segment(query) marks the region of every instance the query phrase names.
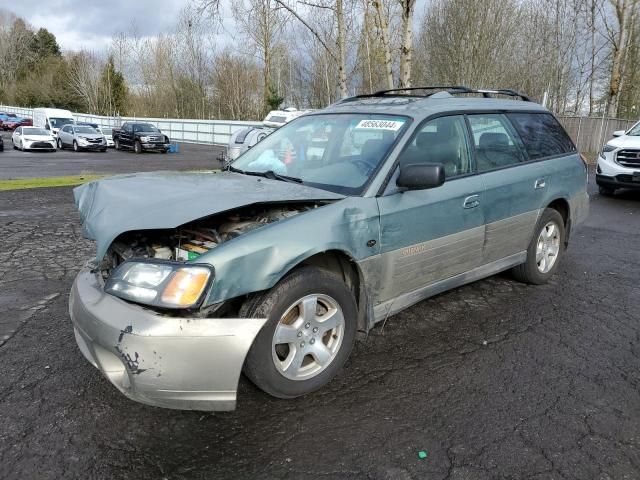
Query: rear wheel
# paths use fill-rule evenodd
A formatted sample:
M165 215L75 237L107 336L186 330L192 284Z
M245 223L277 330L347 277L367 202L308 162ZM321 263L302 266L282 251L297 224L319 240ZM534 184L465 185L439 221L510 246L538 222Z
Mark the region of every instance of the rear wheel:
M357 308L353 294L341 278L330 272L314 267L305 267L291 273L266 293L257 295L246 302L239 313L241 317L268 319L255 340L246 358L245 373L255 385L271 395L282 398L291 398L313 392L328 383L344 365L353 347L356 331Z
M520 281L532 284L545 284L555 272L564 253L565 237L565 231L564 220L558 211L547 208L543 212L536 226L533 237L527 250L527 258L526 262L512 269L513 276Z
M140 141L136 140L134 144L134 151L137 155L138 154L142 153L142 147Z

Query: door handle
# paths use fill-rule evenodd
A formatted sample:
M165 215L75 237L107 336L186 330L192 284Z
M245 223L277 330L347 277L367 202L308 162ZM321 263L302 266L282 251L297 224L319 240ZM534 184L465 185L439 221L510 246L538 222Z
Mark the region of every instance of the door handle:
M546 187L546 181L543 177L542 179L537 179L535 182L534 188L537 189L541 189Z
M477 207L480 204L479 199L479 195L472 195L467 197L466 197L463 203L463 208L468 209Z

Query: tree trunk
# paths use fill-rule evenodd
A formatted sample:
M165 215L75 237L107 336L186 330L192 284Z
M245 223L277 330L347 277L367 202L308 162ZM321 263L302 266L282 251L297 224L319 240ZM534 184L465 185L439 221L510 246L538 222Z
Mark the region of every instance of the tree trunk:
M376 12L376 23L378 28L383 49L385 74L387 83L387 89L394 89L392 64L389 32L388 27L388 22L384 14L382 0L372 0L372 4Z
M411 87L411 72L413 45L412 28L413 16L415 8L415 0L401 0L400 3L402 10L402 37L400 63L400 76L399 87Z
M347 97L348 93L347 89L346 70L345 30L345 21L343 7L343 0L336 0L335 9L338 33L337 38L338 60L339 58L338 71L338 81L341 98Z

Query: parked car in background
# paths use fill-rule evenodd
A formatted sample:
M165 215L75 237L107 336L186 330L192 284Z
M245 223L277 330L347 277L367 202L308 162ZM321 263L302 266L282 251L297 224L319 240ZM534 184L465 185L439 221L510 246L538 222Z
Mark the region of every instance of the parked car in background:
M270 112L265 118L262 126L242 128L232 134L229 141L226 152L219 160L231 162L243 153L273 132L278 128L284 125L292 120L312 111L313 110L298 110L294 108L287 108L283 110L275 110Z
M548 110L514 91L426 87L407 94L405 89L347 98L319 112L302 116L283 126L239 157L224 173L147 173L109 178L79 186L73 191L86 236L96 242L96 255L77 276L68 300L79 351L125 396L150 405L193 410L228 410L234 408L241 370L259 387L275 397L290 398L313 392L329 382L347 361L358 331L366 334L376 323L428 297L509 269L518 280L537 285L549 281L560 265L571 235L588 214L587 167L565 130ZM466 98L471 95L516 97L522 101L499 98Z
M626 132L622 130L613 132L614 138L606 143L603 147L598 158L596 173L596 183L598 184L600 193L604 195L613 195L617 189L633 189L640 190L640 121Z
M13 130L20 126L32 126L32 119L28 118L22 118L18 117L16 118L7 120L3 122L3 129L8 131Z
M71 124L75 122L73 115L69 110L49 108L35 108L33 111L33 126L41 128L50 131L53 136L56 136L60 128L67 124Z
M49 131L42 128L32 127L22 127L22 126L15 129L12 136L12 142L14 149L19 149L23 151L30 150L43 150L56 151L56 144L55 139Z
M103 134L90 126L73 124L66 124L58 131L57 140L57 145L58 149L71 148L76 152L84 150L99 150L103 152L107 151L107 143Z
M0 112L0 129L5 130L5 131L9 130L8 126L4 123L7 122L13 121L17 118L18 118L16 114L4 112Z
M76 122L75 125L85 126L89 126L97 131L102 134L105 138L107 143L107 147L114 147L114 144L111 130L104 129L95 123L81 122Z
M145 151L158 151L162 153L167 153L170 145L169 137L165 135L156 127L150 123L136 122L124 122L120 128L114 128L112 131L112 136L116 150L127 149L133 150L136 153L141 153Z

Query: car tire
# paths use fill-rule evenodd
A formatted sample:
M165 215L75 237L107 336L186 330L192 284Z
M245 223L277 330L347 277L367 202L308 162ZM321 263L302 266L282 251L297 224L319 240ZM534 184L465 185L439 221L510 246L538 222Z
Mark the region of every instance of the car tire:
M167 153L167 149L162 149L161 152L162 154L166 154Z
M57 141L57 145L58 149L63 150L64 148L64 146L60 138L58 138Z
M14 144L12 139L12 145L14 150L18 150L18 148L15 144L15 142Z
M105 152L107 151L107 148L101 148L100 151L104 153Z
M114 148L115 150L119 150L121 149L119 139L116 138L114 141Z
M283 279L267 292L255 295L245 302L240 311L240 316L246 318L267 318L267 321L254 340L245 360L244 372L249 379L262 390L277 398L292 398L310 393L326 385L344 365L350 354L355 340L357 325L357 308L353 293L338 275L320 268L308 266L297 269ZM305 315L303 305L315 306L315 312ZM323 321L331 322L330 326L323 325ZM278 337L284 341L278 344Z
M142 148L141 144L137 139L134 143L134 151L137 155L138 154L142 153Z
M557 210L546 208L542 213L536 225L533 236L527 250L527 258L526 262L513 268L511 271L515 279L525 283L538 285L546 283L556 271L564 253L566 232L563 218Z
M615 189L610 187L600 186L599 187L599 194L605 196L613 196L615 192Z
M79 152L80 150L80 148L75 140L73 142L73 149L75 152Z

